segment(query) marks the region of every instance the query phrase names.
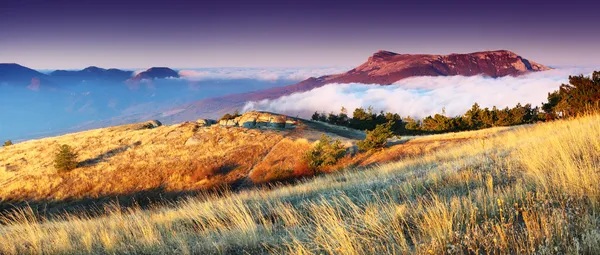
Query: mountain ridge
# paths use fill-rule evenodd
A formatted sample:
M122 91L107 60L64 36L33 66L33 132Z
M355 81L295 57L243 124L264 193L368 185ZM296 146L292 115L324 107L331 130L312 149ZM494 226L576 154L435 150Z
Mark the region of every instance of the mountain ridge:
M174 78L178 78L180 77L177 71L167 67L152 67L144 71L139 73L127 81L140 81L146 79L155 79Z

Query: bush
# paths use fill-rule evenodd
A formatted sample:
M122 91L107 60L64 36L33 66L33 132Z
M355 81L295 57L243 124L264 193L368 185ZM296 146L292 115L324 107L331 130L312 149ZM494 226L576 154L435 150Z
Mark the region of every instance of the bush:
M74 152L70 146L64 144L59 146L59 150L58 151L55 155L54 164L54 166L58 172L62 173L64 172L68 172L76 168L77 168L78 163L76 159L77 159L77 153Z
M387 139L392 138L394 135L391 129L394 124L395 123L391 121L385 124L381 124L377 125L374 129L370 131L366 131L367 135L365 139L357 143L359 150L364 151L369 151L375 149L384 148L387 143Z
M241 116L241 115L237 109L233 114L227 113L220 118L219 121L224 120L229 120L234 119L240 116Z
M306 163L310 169L315 170L321 167L329 165L334 165L341 158L345 155L345 148L341 144L341 142L338 138L334 141L329 137L323 134L320 140L317 145L305 153L304 158Z
M10 140L6 140L8 141L5 141L3 146L5 147L13 145L12 141Z

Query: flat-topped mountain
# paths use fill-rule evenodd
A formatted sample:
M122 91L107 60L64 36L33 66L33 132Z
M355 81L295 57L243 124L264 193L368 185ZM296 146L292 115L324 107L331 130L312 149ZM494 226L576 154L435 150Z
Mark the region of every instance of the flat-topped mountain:
M388 51L379 51L370 56L366 62L355 68L344 73L323 76L316 78L312 77L293 85L273 88L247 93L236 94L215 98L210 98L191 103L181 108L186 109L170 117L169 121L177 122L200 117L215 117L232 110L242 108L246 102L277 98L294 93L306 91L333 83L355 83L389 85L406 78L421 76L468 76L483 75L493 77L516 76L532 72L550 70L550 68L526 59L513 52L504 50L487 51L464 54L436 55L422 54L400 54Z
M343 74L327 77L328 82L347 83L355 82L368 84L372 83L381 84L390 84L402 79L414 76L449 76L460 75L465 76L484 75L492 77L501 77L511 75L518 75L534 71L540 71L549 70L550 68L525 59L513 52L505 50L488 51L465 54L435 55L417 54L400 54L388 51L379 51L374 54L363 64Z

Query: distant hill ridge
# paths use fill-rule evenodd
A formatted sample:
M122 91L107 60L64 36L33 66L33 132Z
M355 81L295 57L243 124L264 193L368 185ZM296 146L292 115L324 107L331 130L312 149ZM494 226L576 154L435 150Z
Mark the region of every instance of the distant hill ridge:
M124 70L113 68L108 69L92 66L79 70L56 70L48 74L42 73L30 68L14 63L0 63L0 84L16 86L27 86L34 83L44 87L55 86L63 82L78 82L95 80L116 82L135 81L140 81L144 79L160 79L172 77L176 78L180 77L177 71L167 67L153 67L136 75L130 70Z

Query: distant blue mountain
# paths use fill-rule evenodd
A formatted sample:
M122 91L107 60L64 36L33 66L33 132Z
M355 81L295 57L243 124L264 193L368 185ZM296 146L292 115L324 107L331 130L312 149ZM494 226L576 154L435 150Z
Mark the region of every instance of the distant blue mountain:
M133 76L133 71L122 70L118 69L107 69L91 66L81 70L76 71L66 70L57 70L48 74L52 79L63 82L67 81L70 82L95 81L106 81L121 82L125 81Z
M136 76L131 79L133 81L137 81L145 79L152 79L173 78L178 78L180 77L177 71L174 70L166 67L153 67L149 69L136 75Z
M37 86L42 85L50 85L51 83L48 76L35 70L13 63L0 63L0 85L7 85L23 87L32 85Z
M194 81L179 77L177 71L164 67L151 68L134 76L132 71L115 69L106 69L92 66L81 70L58 70L45 74L17 64L0 64L0 141L26 139L82 130L104 126L120 124L147 118L158 111L166 110L198 100L235 93L240 93L287 85L293 82L289 80L267 81L256 79L219 79ZM136 118L123 118L123 116L136 116Z

